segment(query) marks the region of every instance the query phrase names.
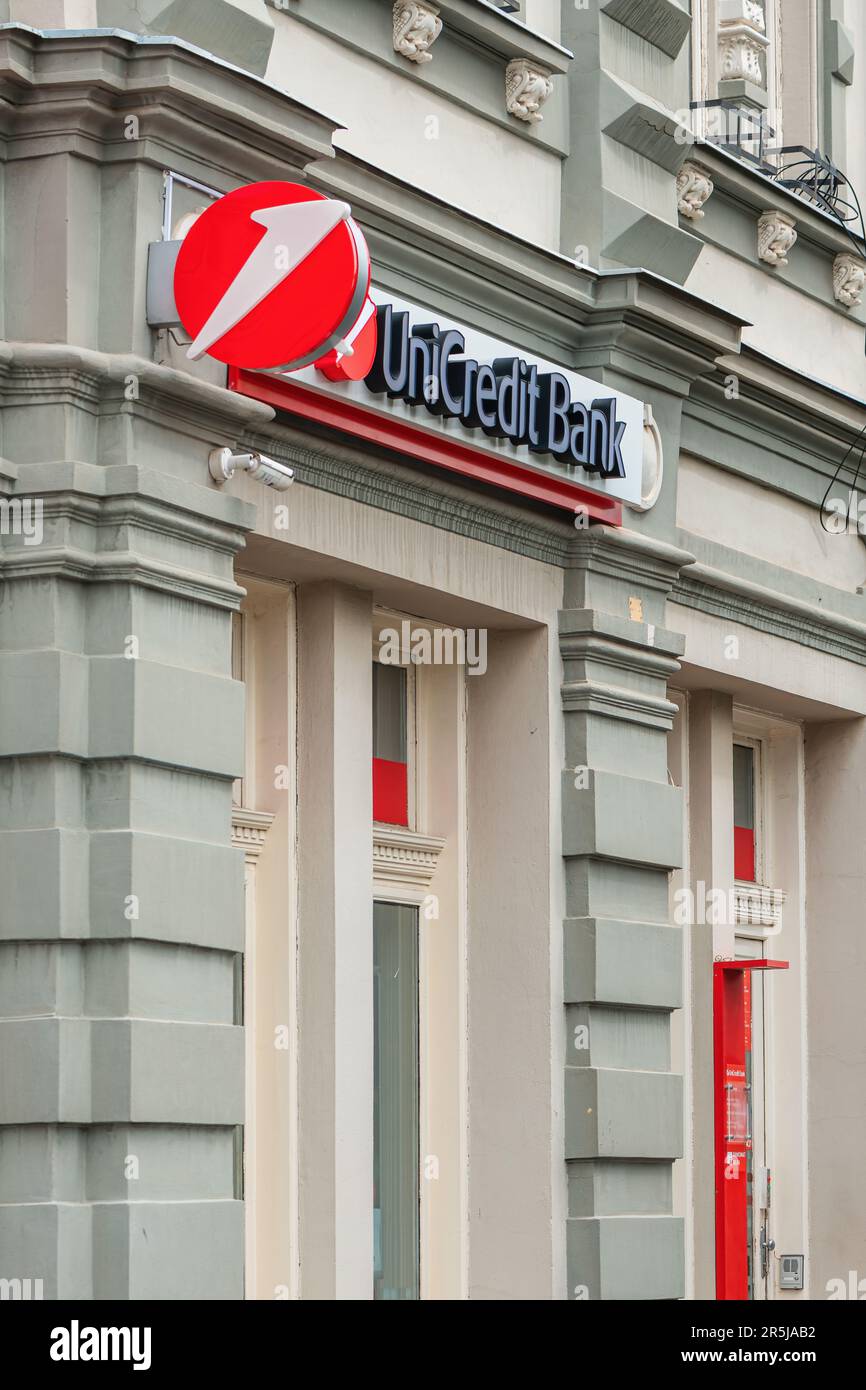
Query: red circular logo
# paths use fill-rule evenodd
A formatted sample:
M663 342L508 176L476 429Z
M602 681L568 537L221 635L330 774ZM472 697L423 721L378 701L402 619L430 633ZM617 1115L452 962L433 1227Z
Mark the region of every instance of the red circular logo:
M253 369L290 369L305 366L340 348L364 309L370 278L369 256L363 234L351 217L349 205L297 184L274 181L242 187L216 201L195 221L180 248L174 278L175 301L181 321L193 340L187 354L194 359L207 353L226 364Z

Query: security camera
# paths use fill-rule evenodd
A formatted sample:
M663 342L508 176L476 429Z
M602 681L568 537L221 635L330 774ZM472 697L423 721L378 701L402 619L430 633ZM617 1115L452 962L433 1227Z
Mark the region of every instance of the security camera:
M256 453L253 465L249 468L250 476L268 486L280 491L288 490L294 480L294 473L292 469L270 458Z
M294 479L294 474L292 469L257 452L236 453L227 447L213 449L209 455L209 469L212 477L220 484L229 480L237 469L248 472L249 476L276 490L285 491L290 487Z

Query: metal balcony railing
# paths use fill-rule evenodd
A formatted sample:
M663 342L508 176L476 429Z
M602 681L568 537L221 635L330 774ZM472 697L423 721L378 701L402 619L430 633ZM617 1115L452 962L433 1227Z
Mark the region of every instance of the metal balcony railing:
M776 146L775 131L768 121L764 110L727 98L720 98L708 101L691 103L691 110L695 112L694 134L708 143L717 145L834 219L846 232L861 255L866 236L863 213L858 197L846 176L820 151L801 146Z

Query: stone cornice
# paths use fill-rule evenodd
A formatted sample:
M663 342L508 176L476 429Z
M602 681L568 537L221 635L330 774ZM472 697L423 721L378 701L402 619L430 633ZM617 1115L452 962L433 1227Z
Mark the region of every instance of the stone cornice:
M746 321L651 273L637 270L599 273L594 286L594 312L581 337L575 359L582 370L613 368L657 388L687 396L695 380L713 370L720 355L737 355L740 349L740 335Z
M111 515L113 525L137 524L157 531L161 535L176 535L178 539L200 543L228 554L242 546L242 535L255 524L255 507L215 486L207 486L131 464L100 465L81 462L31 462L15 468L13 492L21 496L43 497L46 515L62 515L87 524Z
M535 60L553 73L565 74L574 55L571 50L531 29L519 19L485 0L435 0L445 23L458 32L491 49L506 59L525 57Z
M436 871L440 855L446 843L444 839L421 834L403 827L374 823L373 830L373 876L380 881L393 881L422 890L428 887Z
M267 833L275 818L273 814L232 806L232 843L234 847L244 849L247 861L255 861L263 850Z
M244 546L244 532L252 519L247 505L234 498L209 489L203 490L194 485L173 482L169 493L159 475L130 466L98 470L105 474L105 486L91 491L79 467L72 465L36 465L23 465L17 490L20 495L39 496L43 501L43 516L46 521L60 520L94 526L129 527L187 544L204 546L210 551L233 557ZM122 481L112 477L116 471L123 475Z
M670 596L672 602L781 638L818 651L866 666L866 625L795 598L706 565L697 562L678 582Z
M98 556L71 546L40 546L31 550L19 546L13 551L0 549L0 576L3 580L57 577L83 582L125 583L189 599L215 607L239 610L245 591L234 583L158 562L130 551L115 550Z
M752 165L710 142L698 140L691 147L697 160L710 171L716 193L721 193L742 206L754 221L768 206L775 203L796 220L800 238L811 241L834 255L840 252L853 250L852 238L832 216L759 171ZM863 254L864 244L859 238L853 238ZM705 225L696 234L705 235Z
M0 399L4 405L31 404L38 397L51 401L68 392L76 398L76 403L95 408L108 398L123 402L125 383L133 377L139 396L128 407L143 408L151 404L163 415L173 412L178 426L185 422L187 428L216 441L262 425L274 417L273 408L183 371L156 363L132 353L112 354L67 344L28 342L0 342Z
M180 596L212 606L237 610L245 593L231 573L235 554L244 546L244 520L251 525L248 508L236 500L173 479L166 490L165 479L128 466L117 469L70 465L25 465L20 471L18 493L41 498L44 535L40 545L29 546L22 537L7 536L0 551L0 575L4 580L58 577L91 583L127 583ZM164 555L166 540L177 540L191 564L174 563ZM191 567L199 554L212 556L210 564L198 569ZM113 545L105 545L104 531L110 531ZM222 573L216 570L211 561L218 556ZM235 525L222 517L235 515ZM117 471L123 475L122 480L110 476Z
M561 688L562 711L601 715L660 729L670 729L676 709L666 696L667 681L681 668L677 658L683 653L684 639L674 631L625 618L594 608L569 608L560 611L558 621L560 653L563 661L564 678ZM671 547L658 545L643 549L646 560L671 564Z
M713 373L696 384L683 407L682 450L687 453L756 480L816 506L838 466L866 423L866 403L813 379L804 379L798 372L747 348L736 358L719 358ZM725 380L731 376L737 377L737 397L729 398L725 393Z
M659 651L654 646L640 646L641 642L646 642L646 627L644 623L634 623L637 632L630 639L619 642L596 637L590 632L560 632L559 650L564 660L597 666L606 666L621 671L630 671L634 676L653 677L665 680L681 669L676 657L684 654L684 638L677 632L662 632L669 645Z
M780 423L792 419L810 427L816 433L825 433L838 443L841 437L849 436L851 442L866 422L866 399L859 399L814 376L806 378L796 369L749 346L744 346L736 358L719 358L716 365L717 380L721 382L728 373L736 372L739 383L740 395L733 408L741 409L744 397L780 414Z
M387 461L374 453L367 454L338 442L321 445L305 439L290 427L277 422L270 431L248 437L248 446L261 449L294 469L297 482L389 512L560 567L568 562L575 532L569 523L539 515L532 515L501 498L474 497L445 478L436 478L435 485L395 456Z
M619 580L632 579L649 588L665 594L672 588L682 570L694 563L695 557L688 551L640 532L623 528L597 526L576 534L572 546L570 568L590 570Z
M597 714L646 727L669 730L677 713L676 705L662 697L639 694L619 686L588 682L565 682L561 687L561 700L563 713ZM680 668L676 663L671 674L675 674Z
M680 633L654 625L651 632L645 622L628 620L595 608L570 609L560 610L558 627L560 649L564 657L585 659L641 671L645 675L655 675L666 678L677 665L675 658L683 654L684 640Z
M243 179L265 178L331 154L335 120L294 100L271 84L178 38L135 35L121 30L41 31L18 24L0 25L0 135L5 141L7 158L22 157L48 143L74 139L78 153L96 158L143 159L162 165L171 149L189 172L196 157L229 173L226 188ZM117 115L137 114L141 125L141 139L130 142Z

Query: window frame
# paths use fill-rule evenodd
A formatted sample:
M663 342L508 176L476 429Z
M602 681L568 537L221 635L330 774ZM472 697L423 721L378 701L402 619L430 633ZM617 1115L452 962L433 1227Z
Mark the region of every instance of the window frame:
M380 880L374 880L373 891L374 913L376 904L414 909L416 916L416 949L417 971L416 991L417 1065L416 1087L418 1104L417 1123L418 1144L416 1182L417 1202L416 1220L418 1260L417 1301L423 1301L425 1286L425 1213L423 1195L423 1162L425 1134L425 1062L423 1032L424 968L424 938L422 930L423 893L394 891L394 885L381 884L382 891L378 891Z
M746 731L735 718L732 739L732 760L734 746L750 747L753 752L753 803L755 876L754 880L733 879L735 883L747 887L770 887L766 848L766 780L765 773L764 738L753 732Z
M407 777L407 822L404 828L413 831L417 830L418 797L417 782L418 757L417 702L416 673L414 664L410 661L400 663L406 673L406 755ZM379 614L378 610L374 615L374 628L380 630L385 626L396 626L399 632L403 617L393 614ZM372 635L372 662L381 664L379 654L383 644L375 629ZM374 825L386 826L394 823L373 820Z

